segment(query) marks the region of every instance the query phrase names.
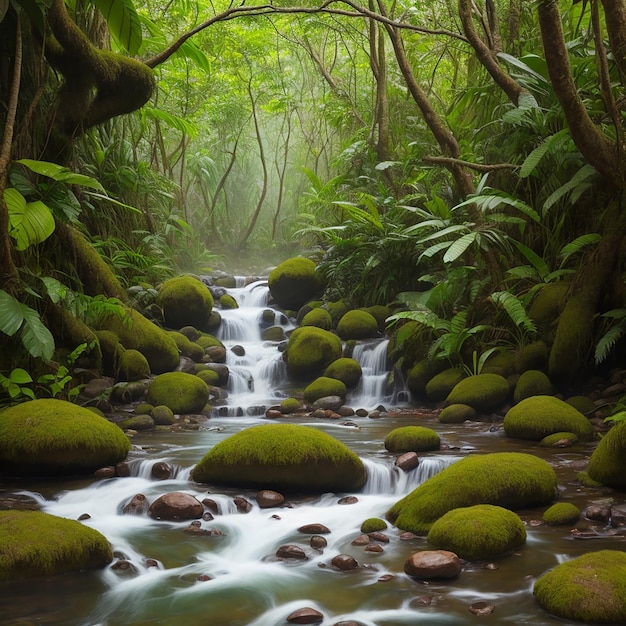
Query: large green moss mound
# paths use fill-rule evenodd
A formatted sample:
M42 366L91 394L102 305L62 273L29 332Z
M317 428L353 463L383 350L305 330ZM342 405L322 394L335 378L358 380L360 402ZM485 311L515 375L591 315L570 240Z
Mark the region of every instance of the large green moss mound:
M594 480L604 485L619 489L626 489L626 422L617 422L602 438L590 458L588 468L588 475Z
M594 433L592 426L586 417L569 404L555 397L542 395L525 398L506 413L503 424L505 433L510 437L535 441L540 441L549 435L558 432L568 432L576 434L581 440L590 440Z
M199 482L255 488L261 488L311 493L351 491L361 489L366 482L366 470L360 458L345 445L327 434L312 427L283 424L270 424L250 427L225 439L208 452L192 471L192 478Z
M87 409L65 401L53 399L40 399L22 403L3 411L0 420L0 466L4 471L34 475L68 475L90 473L104 466L114 465L125 458L130 449L130 441L119 428L104 418Z
M483 413L488 413L500 407L507 399L509 395L509 385L506 379L501 375L490 373L484 373L471 376L460 381L452 390L446 398L446 404L465 404L471 406L477 411Z
M303 394L304 400L310 404L321 398L332 396L337 396L345 400L347 392L346 385L338 379L323 376L316 379L305 388Z
M427 533L435 521L452 509L480 504L492 504L514 510L544 504L551 501L555 497L557 486L556 474L547 462L530 454L509 452L467 457L454 463L418 487L391 507L386 517L399 528L420 534Z
M516 404L524 399L532 396L541 395L551 395L553 390L550 380L546 374L539 370L527 370L519 376L516 384L513 397Z
M428 400L435 402L445 399L457 384L464 379L465 375L461 369L455 367L453 368L448 368L436 374L429 380L425 386L425 390Z
M461 558L472 561L490 559L515 549L526 542L526 530L524 524L517 514L502 507L485 504L454 509L445 514L433 524L427 536L428 542L440 549L448 550L455 553Z
M354 309L347 312L342 316L337 325L337 332L343 340L354 340L378 337L378 323L373 315L363 310Z
M133 309L126 309L127 316L123 319L113 313L100 321L100 329L112 331L117 336L124 347L130 349L136 349L144 355L149 363L151 372L157 374L175 369L179 362L179 352L175 341L162 329Z
M297 257L286 260L280 264L269 274L268 281L269 290L274 301L281 307L292 310L296 310L315 297L323 289L323 279L316 269L315 263L309 259Z
M305 314L300 324L302 326L313 326L327 330L331 330L333 325L331 315L325 308L317 307Z
M205 407L208 397L208 386L202 379L194 375L182 372L170 372L157 376L150 384L147 391L147 401L154 406L163 405L168 407L176 414L198 413Z
M353 388L357 386L362 376L362 369L358 361L352 358L339 358L328 366L324 371L323 375L330 378L334 378L341 381L349 388Z
M38 511L9 510L0 512L0 581L4 581L53 575L104 567L111 562L113 557L111 548L106 538L99 532L83 525L77 521L61 518Z
M420 426L406 426L397 428L388 433L384 441L384 445L387 451L393 453L418 452L440 449L440 436L432 429Z
M559 565L542 576L535 582L533 592L540 605L550 614L567 620L591 624L626 624L626 553L618 550L602 550L589 553Z
M570 502L560 502L554 504L545 511L543 515L543 521L549 525L558 525L571 524L578 520L580 516L580 509L574 504Z
M419 398L426 395L426 386L445 366L442 361L437 361L425 358L417 362L408 372L406 384L413 395ZM445 393L449 392L449 388Z
M310 326L295 329L291 335L285 352L288 374L291 379L298 380L311 381L319 375L334 361L341 357L342 351L341 341L337 335L316 327Z
M161 307L166 325L171 328L179 329L188 325L198 328L205 328L209 320L214 303L211 293L201 280L193 276L179 276L166 281L161 285L157 299L157 304Z

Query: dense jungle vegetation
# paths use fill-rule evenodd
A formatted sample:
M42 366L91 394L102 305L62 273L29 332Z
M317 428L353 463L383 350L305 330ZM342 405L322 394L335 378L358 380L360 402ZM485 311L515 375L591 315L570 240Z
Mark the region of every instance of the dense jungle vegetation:
M11 388L10 372L18 365L48 363L52 382L64 381L68 364L87 348L92 320L118 309L132 286L158 283L181 272L208 273L213 269L257 273L293 255L312 256L327 279L328 299L348 298L355 307L398 302L404 310L393 323L408 329L398 340L406 345L427 334L433 355L453 360L473 355L476 370L489 349L503 344L521 346L542 337L550 342L550 376L568 382L619 361L626 321L623 257L626 214L624 140L626 101L626 0L561 1L481 0L391 2L340 0L235 4L220 0L0 0L0 370L5 391Z

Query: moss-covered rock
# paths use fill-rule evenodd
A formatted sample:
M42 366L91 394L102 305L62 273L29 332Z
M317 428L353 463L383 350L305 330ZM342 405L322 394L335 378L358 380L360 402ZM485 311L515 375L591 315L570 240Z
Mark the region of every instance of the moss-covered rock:
M175 418L172 409L164 405L158 405L153 408L150 413L155 425L166 426L171 425L175 423Z
M538 441L557 432L573 432L582 440L590 440L594 433L593 428L588 419L570 405L553 396L530 396L514 406L506 413L503 424L505 432L509 437Z
M169 331L168 335L173 338L181 355L191 359L195 362L201 362L202 359L205 353L203 348L197 343L193 342L185 335L177 331Z
M536 294L528 312L530 316L542 330L544 334L550 334L551 328L558 318L563 309L566 299L567 292L570 287L570 283L563 281L553 281L542 286Z
M440 436L432 429L420 426L405 426L396 428L389 432L384 441L384 445L387 451L392 453L415 452L419 452L431 450L436 450L440 448Z
M577 506L572 503L566 502L560 502L553 505L546 510L543 515L543 521L549 525L562 525L574 523L579 519L581 511Z
M203 409L207 402L209 390L206 383L197 376L182 372L170 372L157 376L150 384L147 391L147 400L155 406L164 405L168 407L176 414L198 413Z
M100 345L102 356L102 372L107 376L116 377L118 368L119 358L125 349L119 338L114 332L105 330L95 331L95 335Z
M119 428L125 430L142 431L153 430L155 427L155 423L152 417L147 414L137 414L123 420L118 423Z
M151 375L149 363L143 354L137 350L129 349L121 353L118 364L118 373L117 378L121 381L135 381L147 379Z
M276 325L268 328L262 331L261 337L263 341L281 342L285 340L286 336L285 330L281 325Z
M318 399L331 396L337 396L345 400L347 392L346 385L341 381L337 379L321 376L308 385L304 390L303 395L304 399L307 403L312 404Z
M547 436L542 439L539 443L540 447L544 447L549 448L555 446L561 442L566 441L573 445L579 442L579 438L576 434L569 432L558 432Z
M322 277L316 270L315 263L309 259L298 257L286 260L269 273L268 284L272 298L278 306L291 310L297 310L308 301L313 299L323 290L324 282Z
M430 380L444 369L445 365L442 361L437 361L429 359L422 359L415 364L409 371L406 379L407 386L413 395L418 398L426 397L426 386Z
M385 530L387 527L387 523L385 520L378 518L368 518L362 522L360 529L362 533L366 533L379 532Z
M344 300L340 300L335 302L326 302L323 307L330 313L333 324L333 328L336 328L337 324L344 314L350 310L350 305L348 301Z
M506 378L516 372L515 355L511 350L502 350L494 353L487 359L482 371L483 372L489 371L492 373L498 373Z
M515 367L517 372L521 374L525 371L532 369L544 370L547 365L549 351L544 341L536 341L522 347L516 352L515 359Z
M381 305L375 305L368 307L362 308L362 310L372 315L376 319L378 326L378 330L381 334L386 330L386 322L387 318L391 316L393 312L389 306Z
M467 420L472 420L476 415L476 410L468 405L462 404L451 404L442 409L438 417L439 422L444 423L461 423Z
M537 579L534 586L533 592L539 603L547 613L567 620L589 624L626 624L626 553L620 550L602 550L596 552L592 552L558 565Z
M300 326L313 326L327 330L331 330L333 326L332 319L329 312L325 309L319 307L311 310L303 316Z
M452 509L480 504L491 504L514 510L544 504L554 499L557 488L556 474L547 462L529 454L503 452L463 458L429 479L391 507L385 516L399 528L420 534L428 532L435 521Z
M204 369L199 370L195 375L205 382L209 387L214 386L219 386L220 378L219 373L211 369L207 368L202 368Z
M593 400L587 396L579 395L568 397L565 401L576 409L582 414L587 415L591 413L595 408Z
M553 391L552 384L548 376L543 372L539 370L529 370L523 372L519 377L515 386L513 399L515 403L519 403L523 399L533 396L542 395L551 395Z
M603 437L591 455L587 471L590 478L604 485L618 489L626 489L626 420L615 424Z
M281 413L286 414L291 414L301 409L301 402L295 398L291 397L283 400L280 405L279 409Z
M218 339L212 335L206 333L202 333L195 341L196 343L206 350L207 348L216 346L219 347L224 348L224 344Z
M284 355L287 362L287 369L289 377L294 380L312 380L324 371L332 362L341 357L342 351L341 340L334 334L319 328L311 326L296 328L290 336Z
M330 491L335 492L360 490L366 482L366 470L360 458L345 445L327 434L312 427L283 424L270 424L250 427L224 440L211 449L192 470L192 479L199 482L283 491L316 493Z
M481 413L488 413L501 407L506 401L509 396L510 390L509 384L505 378L497 374L482 373L464 379L455 386L446 398L446 404L465 404L472 407Z
M344 340L373 338L378 336L378 324L375 318L369 313L363 310L355 309L347 312L342 316L337 325L336 329L339 336Z
M240 308L238 304L234 297L229 294L222 294L219 299L219 304L222 309L232 310Z
M22 403L3 411L0 421L0 466L5 472L35 475L67 475L91 473L104 466L114 465L125 458L130 449L129 440L117 426L87 409L65 401L53 399L40 399Z
M125 348L139 350L146 358L150 366L151 372L157 374L175 369L179 362L179 352L175 341L163 330L133 309L126 309L127 316L124 320L115 314L107 316L100 321L100 330L108 330L114 332Z
M6 510L0 512L0 582L62 574L90 569L103 568L113 560L112 550L107 540L101 533L74 520L62 518L37 511Z
M470 561L491 559L515 549L526 542L526 530L524 524L517 514L503 507L485 504L451 510L435 521L427 535L427 540L435 547L453 552L462 558Z
M323 372L323 376L331 378L334 378L343 382L347 388L353 388L357 386L361 379L362 375L362 369L358 361L352 358L339 358L330 364Z
M429 380L425 386L425 390L428 400L435 402L443 400L447 397L455 386L464 379L465 375L461 369L456 367L452 368L448 368L436 374Z
M175 277L164 282L160 288L157 303L163 311L165 323L170 328L177 329L189 325L202 329L206 327L210 317L214 303L213 297L207 287L199 278L190 275Z

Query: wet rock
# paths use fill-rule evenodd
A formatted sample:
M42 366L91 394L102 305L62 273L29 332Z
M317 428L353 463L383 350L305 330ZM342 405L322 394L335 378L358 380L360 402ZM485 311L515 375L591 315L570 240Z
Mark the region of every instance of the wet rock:
M475 615L480 616L487 616L491 614L495 610L495 606L491 604L484 601L479 601L474 603L469 606L469 611Z
M416 539L418 536L416 534L409 531L405 531L400 534L400 540L406 541Z
M241 357L245 355L245 349L243 346L239 345L234 345L231 349L232 352L237 356Z
M361 622L353 621L354 620L349 620L347 621L343 620L339 622L337 622L332 626L363 626Z
M339 554L334 557L331 562L332 566L340 570L344 571L348 571L353 570L359 567L358 562L351 555L343 554Z
M77 518L79 522L80 521L84 521L90 519L91 519L91 515L85 513L83 514L82 514Z
M370 539L368 535L364 534L363 534L361 535L360 535L351 542L351 545L356 546L364 546L369 544L370 543Z
M626 525L626 511L616 507L611 507L611 525L615 527L620 527Z
M319 535L313 535L310 539L310 546L313 548L318 549L322 549L326 547L327 545L327 540L323 537Z
M145 566L148 568L154 567L158 568L159 566L159 562L155 559L151 558L147 558L145 561Z
M315 410L311 412L310 417L315 418L322 419L326 417L326 413L325 410L320 408Z
M293 624L320 624L323 620L323 614L313 608L305 607L306 608L299 609L291 613L287 618L287 622Z
M205 529L201 527L201 523L198 521L193 521L184 531L185 533L193 535L212 536L223 536L222 532L216 529Z
M172 467L168 463L164 462L157 462L152 465L151 471L151 477L156 480L165 480L169 479L172 475Z
M407 472L413 469L419 465L419 458L416 452L407 452L399 456L398 456L395 462L395 466L404 471Z
M271 490L260 490L256 495L256 500L260 508L270 508L280 506L284 503L285 497L281 494L275 491Z
M321 409L333 411L337 411L343 404L343 399L339 396L326 396L316 400L312 405L313 409Z
M390 540L388 535L379 531L375 531L368 533L369 538L375 541L377 541L383 543L389 543Z
M395 579L395 575L391 574L384 574L377 579L377 582L388 582Z
M303 549L300 546L292 544L287 544L279 547L276 553L276 557L280 559L297 560L306 560L307 556Z
M216 501L210 498L203 498L202 503L209 511L215 515L219 514L219 509L218 505Z
M244 514L248 513L252 510L253 506L248 500L242 497L235 497L233 500L238 512Z
M170 492L161 496L150 505L149 510L149 515L155 519L175 521L200 518L204 510L203 505L193 496L180 492Z
M590 505L584 510L584 515L587 519L597 521L608 523L611 515L611 510L610 506L606 505Z
M94 472L94 477L98 479L108 479L112 478L116 476L116 470L114 466L109 466L100 468Z
M365 551L370 552L376 553L380 553L384 552L384 551L383 547L379 544L370 544L365 547Z
M461 571L461 565L460 560L457 555L452 552L441 550L435 550L433 551L423 551L412 554L407 560L404 565L404 570L407 575L423 580L438 579L447 579L457 577Z
M115 571L118 574L125 576L133 576L137 574L137 570L135 566L129 561L125 559L120 559L111 565L111 570Z
M127 461L122 461L115 466L116 470L116 473L118 477L129 477L130 475L130 467Z
M432 602L432 596L423 595L412 599L408 605L412 607L416 607L429 606Z
M214 520L214 515L209 511L205 511L202 516L202 519L205 521L210 521Z
M338 500L338 504L343 505L350 505L355 504L358 502L358 498L355 496L345 496L347 497L343 497Z
M226 351L224 347L220 346L210 346L205 349L205 355L210 359L209 363L222 364L226 361Z
M351 407L343 405L338 410L337 408L337 413L342 417L350 417L354 415L355 415L355 410Z
M122 511L123 514L141 515L147 514L149 508L149 504L144 494L136 494L123 506Z
M200 574L202 575L198 575L196 579L199 582L206 582L214 579L210 575L204 574Z
M359 417L368 417L369 413L366 409L360 409L362 408L355 410L355 414Z
M281 411L277 409L268 409L265 414L266 418L271 419L277 419L283 417L283 415Z
M305 525L298 528L299 532L307 534L328 534L331 532L329 528L324 525L320 523L313 523Z
M115 379L108 377L102 377L93 379L87 382L81 393L90 398L95 398L101 395L115 384Z

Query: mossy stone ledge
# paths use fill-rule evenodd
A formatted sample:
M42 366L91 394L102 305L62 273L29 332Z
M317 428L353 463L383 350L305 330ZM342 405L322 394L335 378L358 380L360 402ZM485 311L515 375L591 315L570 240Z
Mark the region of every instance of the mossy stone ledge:
M474 408L477 412L484 413L488 413L501 407L506 401L510 393L510 388L506 378L500 375L491 373L482 373L465 378L455 385L446 398L446 404L465 404Z
M526 542L526 530L524 524L517 514L505 508L487 504L453 509L445 514L433 524L427 536L427 541L438 549L448 550L455 553L461 558L471 561L491 559L514 550Z
M540 395L526 398L513 407L506 413L503 424L506 435L515 438L536 441L540 441L546 437L558 432L572 432L584 441L591 440L594 435L594 430L588 419L573 407L565 402L553 396Z
M159 375L149 384L147 392L147 401L155 406L162 405L169 407L176 414L187 414L201 412L207 403L209 390L208 386L202 379L195 375L182 372L170 372Z
M426 535L436 520L452 509L480 504L491 504L513 510L550 503L557 494L557 479L553 468L545 461L531 454L512 452L504 452L466 457L447 467L397 502L387 511L386 518L400 529Z
M66 475L89 474L102 467L116 464L125 459L130 449L130 442L120 428L89 410L66 401L54 399L40 399L22 403L4 410L0 422L0 466L4 472L14 474L41 475Z
M283 262L271 271L268 277L268 285L272 298L278 306L288 310L297 310L307 302L313 299L322 291L324 284L323 277L317 272L315 263L309 259L301 257L294 257Z
M397 428L388 433L384 441L384 445L386 450L392 453L419 452L440 449L440 438L436 431L422 426L406 426Z
M287 369L290 380L311 381L321 374L331 363L342 356L342 344L338 336L328 331L312 326L296 328L290 336L284 355L287 363Z
M538 602L547 613L566 620L590 624L626 624L626 552L615 550L602 550L596 552L592 552L558 565L537 579L534 585L533 593Z
M249 427L223 440L210 450L191 471L193 481L204 483L251 488L271 489L282 492L313 493L354 491L362 488L366 480L366 470L360 458L344 444L325 433L312 427L286 424L268 424Z
M588 466L588 474L590 478L603 485L622 490L626 490L626 421L615 423L603 437L591 455Z
M179 329L188 325L203 329L207 327L214 303L213 297L205 284L195 276L188 275L173 278L166 281L161 285L157 299L157 303L162 309L166 326L173 329Z
M113 560L112 550L107 540L101 533L78 522L37 511L6 510L0 512L0 581L18 580L76 572L88 569L103 568Z

